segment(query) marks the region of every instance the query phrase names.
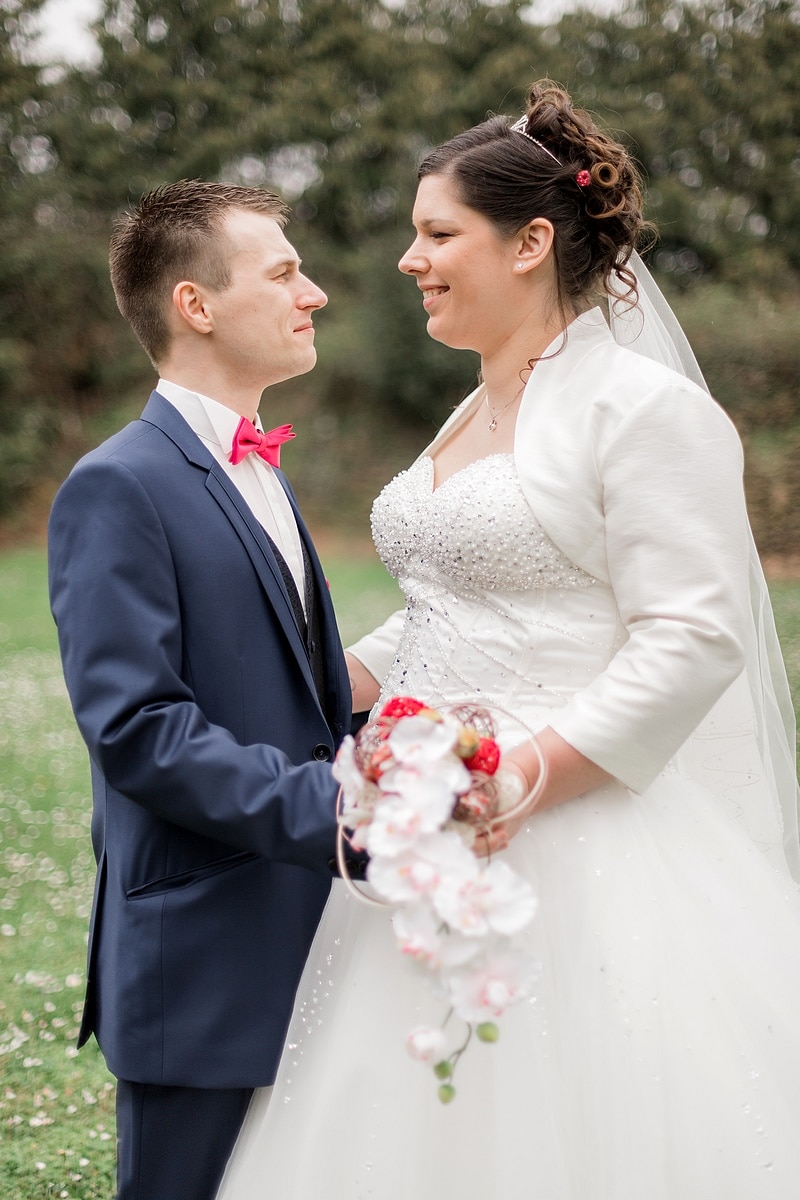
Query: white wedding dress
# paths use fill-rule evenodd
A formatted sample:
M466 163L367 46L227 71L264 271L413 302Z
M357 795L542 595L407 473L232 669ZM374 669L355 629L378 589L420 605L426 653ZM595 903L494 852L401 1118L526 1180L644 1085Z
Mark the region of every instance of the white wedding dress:
M615 783L535 816L507 850L508 862L532 883L540 902L528 939L541 968L536 997L507 1011L495 1046L473 1042L457 1067L455 1101L440 1105L432 1071L406 1054L405 1036L416 1024L440 1024L444 1007L394 945L389 912L362 906L337 881L307 965L272 1099L256 1093L218 1200L608 1200L794 1200L800 1193L800 904L788 874L768 862L721 796L688 779L677 756L641 795ZM434 488L433 462L424 456L385 488L372 513L376 545L407 596L406 626L383 695L410 694L440 706L470 698L494 710L506 747L542 726L606 667L626 637L611 587L570 563L545 534L521 489L513 455L499 454L475 462Z

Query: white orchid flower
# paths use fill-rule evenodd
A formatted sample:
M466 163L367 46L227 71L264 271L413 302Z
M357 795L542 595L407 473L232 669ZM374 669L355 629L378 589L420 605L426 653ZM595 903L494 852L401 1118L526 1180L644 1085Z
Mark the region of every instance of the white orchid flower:
M355 739L350 735L346 735L341 744L332 767L332 773L335 779L341 784L345 798L360 791L364 785L364 779L357 765L355 755Z
M391 731L388 740L393 756L397 762L424 770L431 764L451 753L456 741L456 732L444 723L417 716L412 716L399 721Z
M408 1035L406 1045L408 1051L412 1058L427 1063L435 1063L443 1058L446 1050L446 1039L443 1030L421 1026L412 1030Z
M385 794L377 805L367 836L367 845L371 856L396 857L412 849L420 837L438 832L450 816L453 805L453 798L448 788L435 780L424 780L415 788L400 794Z
M441 922L426 903L415 903L404 906L394 914L392 922L398 947L404 956L419 964L437 971L442 963L442 956L446 935Z
M456 833L435 833L419 839L404 852L392 857L373 856L368 867L368 880L386 901L393 904L403 904L413 902L425 895L432 895L448 877L464 881L477 870L476 860Z
M450 874L437 890L433 902L437 912L452 929L468 937L485 937L489 932L511 936L527 926L534 917L537 907L537 900L532 888L503 861L494 861L482 870L477 867L471 877L464 875L460 878Z
M411 717L398 722L387 739L387 744L391 750L393 763L380 778L381 790L410 795L425 786L441 786L451 793L451 809L456 796L467 790L471 784L471 776L461 760L453 753L456 737L454 731L443 724L420 717ZM420 795L420 803L424 802Z
M538 969L529 956L514 950L494 952L479 963L450 971L448 981L450 999L455 1012L467 1023L480 1023L501 1017L509 1005L532 996L538 977Z
M397 945L403 955L412 962L432 972L437 972L442 968L460 967L477 956L483 948L475 939L463 938L446 928L431 907L427 897L417 902L405 905L394 914L392 921Z

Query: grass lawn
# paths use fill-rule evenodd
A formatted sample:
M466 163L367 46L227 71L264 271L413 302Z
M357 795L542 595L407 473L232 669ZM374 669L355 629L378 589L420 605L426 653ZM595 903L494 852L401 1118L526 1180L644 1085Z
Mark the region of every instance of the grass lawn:
M79 1054L74 1046L82 1007L87 926L95 871L89 836L91 808L86 754L68 707L47 599L45 559L40 548L0 553L0 1197L4 1200L37 1200L55 1197L107 1200L114 1192L114 1119L112 1082L93 1040ZM397 607L400 595L373 555L342 556L340 550L324 560L345 639L352 640Z
M68 709L46 595L44 554L37 548L0 554L0 969L0 1195L5 1200L43 1200L55 1197L106 1200L113 1194L114 1160L113 1085L93 1041L78 1054L74 1045L82 1004L86 934L94 871L89 838L90 808L86 755ZM366 631L398 605L398 594L376 559L332 548L323 557L345 642ZM800 702L800 583L779 582L771 589L797 706Z

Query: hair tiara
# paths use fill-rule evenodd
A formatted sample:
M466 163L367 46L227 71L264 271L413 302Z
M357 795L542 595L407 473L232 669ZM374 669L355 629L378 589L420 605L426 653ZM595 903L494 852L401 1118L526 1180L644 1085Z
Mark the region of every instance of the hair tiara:
M562 165L555 155L540 141L527 132L528 117L523 115L519 120L510 126L511 130L520 134L535 144L560 166Z
M538 139L527 132L528 117L523 115L520 119L510 126L511 131L516 132L525 137L532 142L551 158L560 168L563 165L557 157ZM575 181L580 188L585 188L589 186L591 182L591 174L585 169L578 172L575 177Z

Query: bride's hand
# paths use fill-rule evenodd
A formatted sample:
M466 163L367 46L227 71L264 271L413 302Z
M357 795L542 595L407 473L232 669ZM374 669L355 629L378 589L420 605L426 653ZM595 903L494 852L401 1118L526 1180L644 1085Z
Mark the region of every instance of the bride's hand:
M495 777L501 786L500 813L513 810L524 800L531 790L525 771L507 755L503 757L501 768ZM480 858L488 857L507 848L510 840L527 820L531 812L526 805L524 810L509 819L504 819L489 832L477 836L473 846L474 853Z
M496 829L495 833L505 832L507 844L528 821L536 806L536 799L523 804L519 809L520 804L528 798L537 781L540 768L538 760L534 760L535 764L532 768L527 755L523 759L524 767L520 760L521 755L516 750L503 755L501 769L513 781L512 788L518 794L504 807L509 811L519 808L515 814L505 819Z

